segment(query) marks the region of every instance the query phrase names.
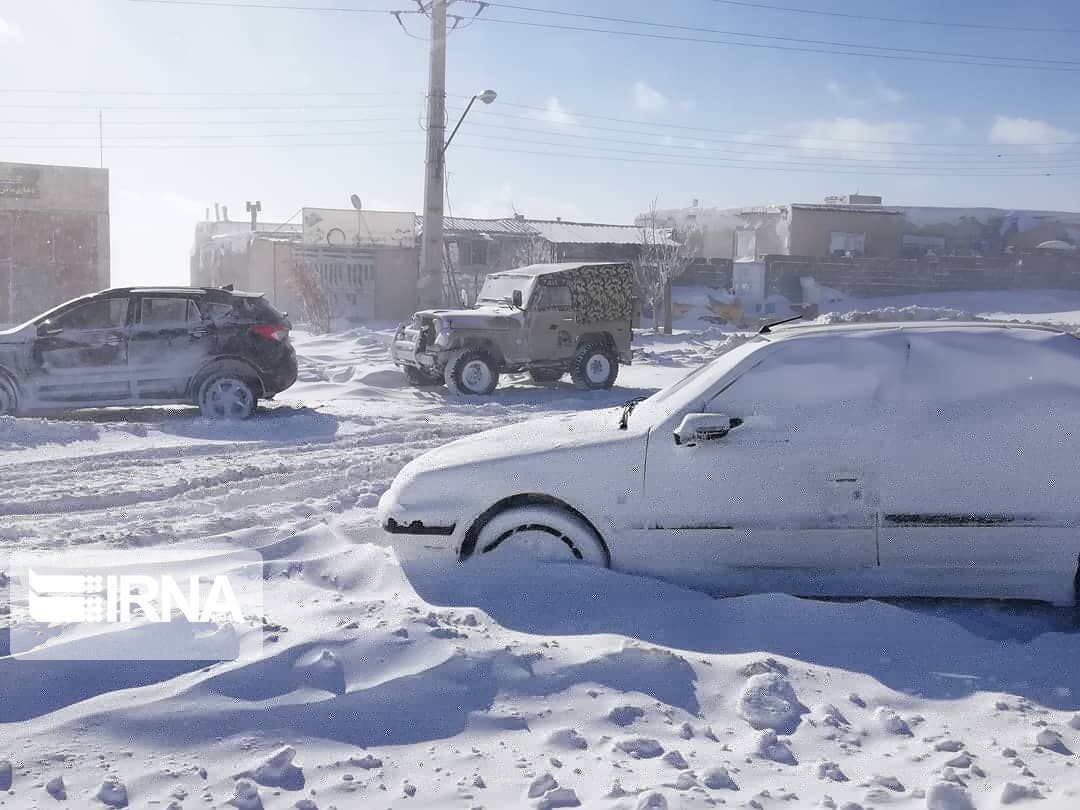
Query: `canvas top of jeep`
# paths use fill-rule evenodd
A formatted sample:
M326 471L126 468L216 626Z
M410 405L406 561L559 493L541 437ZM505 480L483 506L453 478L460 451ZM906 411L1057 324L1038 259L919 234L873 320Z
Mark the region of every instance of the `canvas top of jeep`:
M507 328L506 319L528 310L535 301L537 288L551 286L568 286L571 290L571 302L567 305L573 309L578 323L627 319L632 315L634 279L631 264L623 262L565 262L531 265L488 275L477 297L475 307L469 308L420 310L413 315L413 322L439 318L453 318L455 328ZM520 304L515 304L515 292L520 292Z

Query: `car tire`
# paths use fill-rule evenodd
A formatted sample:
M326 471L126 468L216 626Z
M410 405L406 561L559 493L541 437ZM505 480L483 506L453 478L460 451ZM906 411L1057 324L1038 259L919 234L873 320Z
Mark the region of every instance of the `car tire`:
M426 372L422 369L411 366L403 366L404 373L409 383L415 386L422 387L436 387L444 384L444 380L437 376Z
M456 354L447 362L444 373L445 382L450 391L459 395L487 395L492 393L497 385L499 376L498 366L490 354L480 349L469 349Z
M16 415L18 404L16 391L14 385L8 380L0 376L0 416Z
M574 384L578 389L591 390L607 389L612 387L618 375L619 367L617 355L605 344L598 341L589 341L580 345L571 362L570 373Z
M529 374L533 382L538 385L551 385L558 382L565 375L565 370L561 369L538 368L529 370Z
M479 531L473 556L497 555L500 559L516 556L530 561L571 563L580 562L607 568L610 563L608 551L596 531L581 518L564 508L544 504L509 508L493 516Z
M199 387L197 400L202 416L212 419L248 419L254 411L257 401L255 390L251 383L235 372L212 373Z

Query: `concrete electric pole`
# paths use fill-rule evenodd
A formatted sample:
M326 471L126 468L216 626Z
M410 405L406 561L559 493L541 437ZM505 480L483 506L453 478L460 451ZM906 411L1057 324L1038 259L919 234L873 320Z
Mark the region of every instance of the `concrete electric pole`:
M444 140L446 123L445 100L447 0L431 0L430 14L431 22L429 84L427 100L427 138L423 225L420 260L419 297L422 308L433 308L443 305L442 278L443 260Z

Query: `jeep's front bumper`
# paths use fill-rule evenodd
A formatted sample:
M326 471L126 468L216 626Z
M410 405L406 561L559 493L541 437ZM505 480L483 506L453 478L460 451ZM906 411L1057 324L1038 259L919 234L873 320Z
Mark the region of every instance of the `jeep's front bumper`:
M436 370L438 365L438 349L434 347L428 348L422 348L421 334L419 329L411 325L405 325L399 328L390 347L391 356L395 364L401 366L409 366L431 371Z

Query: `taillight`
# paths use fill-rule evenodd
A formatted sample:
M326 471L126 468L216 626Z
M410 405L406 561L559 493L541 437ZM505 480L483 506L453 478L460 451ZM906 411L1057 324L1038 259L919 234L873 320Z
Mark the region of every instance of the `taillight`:
M255 324L250 327L251 332L262 337L274 340L280 342L284 342L288 340L289 332L288 328L278 324Z

